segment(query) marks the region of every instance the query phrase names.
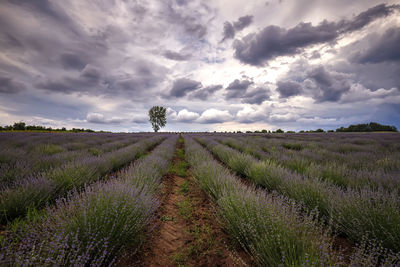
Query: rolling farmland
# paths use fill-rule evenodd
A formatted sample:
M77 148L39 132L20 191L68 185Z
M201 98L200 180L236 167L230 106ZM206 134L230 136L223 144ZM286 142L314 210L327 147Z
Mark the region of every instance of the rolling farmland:
M0 211L1 237L0 264L8 266L40 265L46 266L270 266L400 266L400 135L396 133L339 133L259 134L185 133L180 135L171 133L141 134L77 133L10 133L0 133Z

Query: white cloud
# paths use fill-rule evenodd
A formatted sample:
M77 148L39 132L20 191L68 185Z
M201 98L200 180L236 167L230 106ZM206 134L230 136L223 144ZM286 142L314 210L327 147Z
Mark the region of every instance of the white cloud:
M110 118L106 118L103 114L94 112L87 114L86 121L90 123L103 124L119 124L125 121L125 119L120 117L116 117L114 116Z
M290 113L287 113L283 114L271 114L269 118L270 121L273 122L285 122L296 121L301 117L297 114Z
M256 108L251 106L247 106L240 110L236 113L236 118L239 122L244 123L250 123L260 121L265 121L268 117L268 113L265 109L261 108Z
M219 123L228 121L233 119L233 116L226 110L220 110L212 108L205 110L201 115L197 121L197 122L202 123Z
M360 84L357 84L352 86L350 90L342 96L341 101L343 103L351 103L363 101L368 101L372 99L384 99L389 97L398 96L400 95L400 90L397 88L392 88L388 90L383 88L377 89L379 90L372 91L366 88Z
M177 112L173 109L169 107L167 107L166 112L167 120L174 120L172 121L176 120L177 116Z
M88 113L86 118L87 122L96 123L105 123L105 118L103 114L97 113Z
M191 122L199 118L199 114L194 112L189 111L186 109L184 109L180 111L179 112L177 115L176 120L180 122Z

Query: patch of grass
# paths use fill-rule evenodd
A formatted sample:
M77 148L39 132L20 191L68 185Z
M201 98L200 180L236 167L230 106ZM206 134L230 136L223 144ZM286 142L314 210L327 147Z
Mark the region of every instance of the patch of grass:
M184 218L186 220L187 220L191 219L192 215L193 208L191 202L187 199L184 200L177 203L178 209L178 214Z
M177 156L181 159L183 160L184 158L184 150L182 149L178 149L177 152Z
M188 192L189 190L189 185L187 181L184 181L180 187L180 192L184 194Z
M101 151L98 149L94 148L90 148L88 149L89 153L91 153L93 156L97 156L101 154Z
M193 245L191 246L191 250L189 250L190 254L197 254L201 253L206 255L207 251L211 250L214 244L215 240L211 226L206 223L202 225L196 225L190 232L193 237Z
M173 262L177 265L182 267L186 265L183 264L187 261L189 255L188 254L186 249L179 251L174 253L172 257Z
M160 220L164 222L169 221L174 221L174 217L170 217L166 215L162 215L160 219Z
M181 161L178 163L170 166L169 172L177 175L182 177L186 177L187 175L186 170L187 172L188 164L188 163L184 161Z
M283 147L287 149L299 151L303 149L303 146L301 144L295 143L283 143L282 146Z
M65 151L64 150L64 148L59 145L51 144L44 144L37 147L36 147L35 151L42 154L51 155Z

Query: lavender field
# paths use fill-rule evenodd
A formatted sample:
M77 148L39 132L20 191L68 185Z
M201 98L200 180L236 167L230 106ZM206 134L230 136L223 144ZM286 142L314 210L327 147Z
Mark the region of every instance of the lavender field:
M400 135L396 133L311 133L289 134L189 133L181 134L171 133L139 134L2 132L0 136L0 265L9 266L197 266L231 265L244 266L400 266ZM202 230L186 237L180 242L177 237L169 239L163 236L163 225L185 227L197 222L199 229L208 229L209 223L196 215L205 205L200 206L191 192L198 189L204 196L203 202L210 202L211 208L207 217L221 227L212 229L214 237ZM180 179L177 188L175 208L172 215L168 209L168 201L173 202L172 180ZM233 252L225 254L213 240L217 236L224 237L229 245L222 248ZM182 254L168 254L162 245L158 250L151 249L163 241ZM229 261L230 254L235 255L236 261Z

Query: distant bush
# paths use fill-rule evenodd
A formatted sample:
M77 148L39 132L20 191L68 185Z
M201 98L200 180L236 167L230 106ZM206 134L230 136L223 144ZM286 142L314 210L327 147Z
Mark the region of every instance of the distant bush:
M347 128L343 127L336 129L336 132L365 132L382 131L386 131L397 132L397 128L394 126L386 125L382 125L378 123L374 122L369 122L371 123L363 124L351 125L348 127Z
M28 125L27 126L25 122L16 122L12 125L4 126L0 126L0 131L42 131L71 132L95 132L94 130L81 128L73 128L70 130L68 130L64 127L60 128L62 129L57 128L53 129L52 127L48 127L37 125Z

